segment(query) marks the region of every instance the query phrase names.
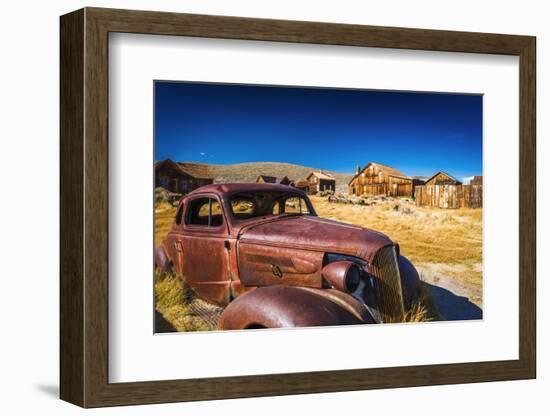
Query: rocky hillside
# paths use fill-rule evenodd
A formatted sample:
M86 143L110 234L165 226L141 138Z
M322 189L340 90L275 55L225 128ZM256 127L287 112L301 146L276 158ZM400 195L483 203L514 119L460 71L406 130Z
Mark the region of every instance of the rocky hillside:
M179 165L186 171L199 177L206 176L214 178L214 183L245 182L255 182L259 175L264 175L280 177L285 176L294 181L305 179L311 172L320 169L293 164L273 162L259 162L243 163L228 165L210 164L190 162L180 162ZM336 178L336 183L337 191L344 192L347 190L347 185L353 176L352 174L337 173L326 170L324 171Z

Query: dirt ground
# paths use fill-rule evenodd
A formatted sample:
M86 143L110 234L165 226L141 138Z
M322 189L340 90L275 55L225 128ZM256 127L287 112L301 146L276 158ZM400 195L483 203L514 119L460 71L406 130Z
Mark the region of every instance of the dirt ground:
M440 209L416 207L413 200L405 198L395 198L377 197L366 200L364 205L360 205L331 202L327 197L311 196L312 202L319 216L357 225L383 232L400 245L401 253L411 260L419 272L422 279L426 284L442 319L449 320L478 319L482 317L482 209ZM174 280L156 282L156 289L159 329L170 324L174 330L207 330L213 327L212 322L201 321L204 307L203 303L194 303L182 304L180 299L181 283ZM175 208L168 203L158 204L155 210L155 244L159 243L168 231L175 215ZM183 287L184 294L189 288ZM209 311L215 314L220 311Z

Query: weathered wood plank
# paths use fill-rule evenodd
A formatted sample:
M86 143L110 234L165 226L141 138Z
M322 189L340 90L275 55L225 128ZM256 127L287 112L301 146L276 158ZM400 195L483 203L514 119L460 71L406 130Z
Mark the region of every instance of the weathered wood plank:
M425 206L454 209L461 208L481 208L483 205L483 185L465 185L441 184L439 185L417 185L415 188L415 200L417 206Z

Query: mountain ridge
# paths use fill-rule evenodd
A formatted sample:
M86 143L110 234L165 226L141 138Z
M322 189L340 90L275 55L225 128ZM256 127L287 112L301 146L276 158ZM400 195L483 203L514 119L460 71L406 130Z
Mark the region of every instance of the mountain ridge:
M246 162L226 165L220 164L213 164L201 162L177 162L184 170L197 177L209 177L214 179L214 183L245 182L256 182L258 175L263 175L280 177L285 176L294 181L303 180L313 171L319 171L322 169L284 162ZM329 170L323 169L324 172L332 176L336 179L336 187L338 191L346 191L348 182L355 176L351 174L334 172Z

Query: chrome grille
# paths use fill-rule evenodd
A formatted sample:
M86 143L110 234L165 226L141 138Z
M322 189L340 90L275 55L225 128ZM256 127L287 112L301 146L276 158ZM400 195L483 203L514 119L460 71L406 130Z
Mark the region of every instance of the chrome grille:
M391 245L380 249L373 260L371 273L377 278L379 308L383 322L402 322L404 315L404 306L401 282L395 246Z

